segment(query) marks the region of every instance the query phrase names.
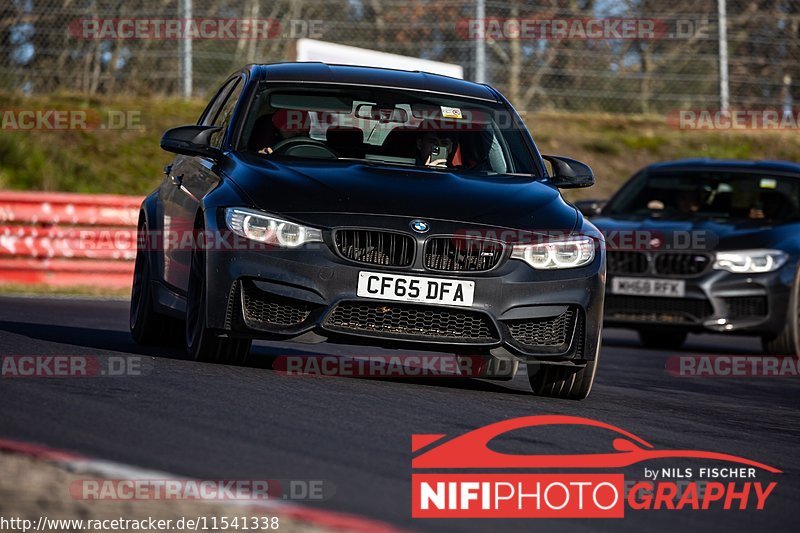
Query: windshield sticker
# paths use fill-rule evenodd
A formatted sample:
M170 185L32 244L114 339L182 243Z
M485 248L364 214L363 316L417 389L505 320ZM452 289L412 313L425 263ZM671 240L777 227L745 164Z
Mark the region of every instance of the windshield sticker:
M441 106L441 112L443 117L446 118L463 119L462 114L460 108Z
M760 181L760 188L765 189L775 189L777 186L777 180L770 178L762 178Z

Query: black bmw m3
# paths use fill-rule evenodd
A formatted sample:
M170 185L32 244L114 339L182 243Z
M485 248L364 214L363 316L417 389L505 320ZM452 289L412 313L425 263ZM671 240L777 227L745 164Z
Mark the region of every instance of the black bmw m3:
M139 219L139 242L132 295L130 327L136 342L162 343L178 330L189 355L197 360L236 363L244 361L254 338L414 347L483 358L487 377L510 379L521 363L526 364L534 394L579 399L589 394L597 367L605 283L604 238L557 190L594 184L590 167L568 158L540 155L521 119L503 96L489 86L425 73L311 63L252 65L228 78L195 124L166 131L160 146L176 155L159 188L144 200Z

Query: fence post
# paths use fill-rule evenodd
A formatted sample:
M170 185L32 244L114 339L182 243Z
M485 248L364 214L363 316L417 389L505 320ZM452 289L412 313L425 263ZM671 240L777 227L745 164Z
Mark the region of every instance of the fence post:
M482 30L480 34L475 40L475 81L478 83L486 83L485 66L485 37ZM478 22L484 28L485 8L485 0L476 0L476 8L475 15Z
M729 76L728 53L726 0L718 0L719 36L719 48L720 90L720 104L722 113L728 113L730 105L729 102Z
M187 31L188 22L192 17L192 0L180 0L180 12L181 22L185 31L180 42L180 71L182 78L182 94L185 99L191 98L193 89L192 39Z

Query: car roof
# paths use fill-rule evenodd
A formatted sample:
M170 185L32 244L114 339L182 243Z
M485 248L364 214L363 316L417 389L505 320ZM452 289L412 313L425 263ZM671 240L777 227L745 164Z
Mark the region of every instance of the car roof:
M771 160L731 160L704 158L694 158L656 163L646 167L644 171L651 172L693 170L773 172L800 174L800 164L787 161Z
M323 83L331 83L366 86L399 88L487 100L494 102L499 101L496 93L490 86L447 76L418 71L409 71L372 67L330 64L319 62L287 62L283 63L248 65L253 77L258 80Z

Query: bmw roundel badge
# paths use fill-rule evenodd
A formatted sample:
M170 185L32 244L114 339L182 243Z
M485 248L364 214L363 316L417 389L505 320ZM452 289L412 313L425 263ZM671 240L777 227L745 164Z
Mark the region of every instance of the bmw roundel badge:
M415 219L410 222L410 225L413 230L418 233L425 233L429 231L430 227L428 223L424 221L419 219Z

